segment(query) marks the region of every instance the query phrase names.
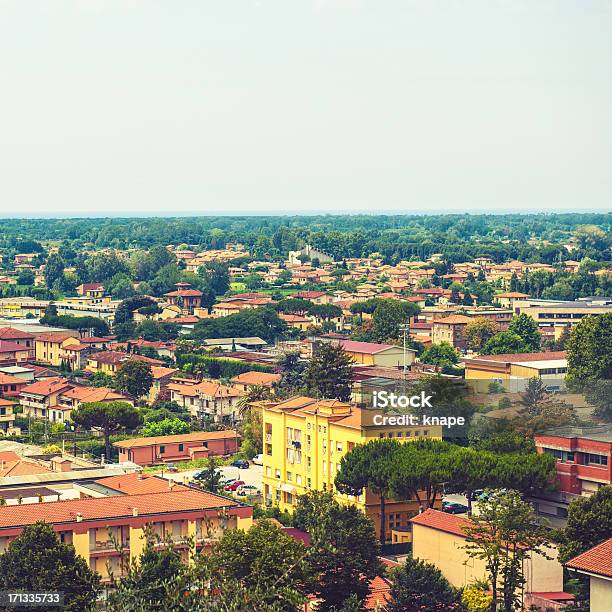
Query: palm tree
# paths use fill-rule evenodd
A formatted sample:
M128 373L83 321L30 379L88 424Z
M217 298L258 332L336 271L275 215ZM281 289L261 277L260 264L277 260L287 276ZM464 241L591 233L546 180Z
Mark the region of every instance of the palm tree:
M274 395L271 389L263 384L257 385L249 386L244 394L237 403L241 417L250 409L252 403L260 401L273 400Z

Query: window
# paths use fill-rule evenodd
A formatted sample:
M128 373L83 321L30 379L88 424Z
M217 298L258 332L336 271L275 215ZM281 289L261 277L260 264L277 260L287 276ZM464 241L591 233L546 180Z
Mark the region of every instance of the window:
M163 445L162 444L159 448L159 450L160 454L164 454L165 452L165 446Z
M208 442L204 441L206 442L202 442L202 446L205 448L208 448Z
M184 444L179 444L178 446L178 450L179 452L183 452L184 450Z
M584 463L587 465L593 464L595 465L608 466L608 458L607 456L589 453L584 453Z
M272 467L268 466L266 468L266 476L269 477L270 477L272 472L271 473L271 468Z
M280 469L275 469L275 477L279 479L280 479L281 474Z
M295 484L302 485L302 476L298 474L297 473L295 481L297 483Z
M288 482L292 482L293 480L293 476L292 472L288 471L286 473L286 479Z
M561 461L565 461L574 462L574 452L556 449L546 448L543 450L547 454L551 455L557 459Z

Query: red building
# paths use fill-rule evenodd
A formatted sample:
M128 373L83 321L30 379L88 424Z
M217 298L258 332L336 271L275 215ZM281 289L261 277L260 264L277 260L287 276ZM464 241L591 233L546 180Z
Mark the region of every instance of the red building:
M35 337L33 334L10 327L0 328L0 339L14 343L23 347L29 351L29 358L33 360L35 357Z
M212 456L223 456L236 453L238 449L239 436L236 431L215 431L211 432L196 432L187 434L127 439L113 444L119 449L119 462L130 461L143 466L184 461Z
M0 373L0 396L5 397L18 397L22 388L28 385L29 381L16 377Z
M176 290L165 294L165 296L170 304L180 307L184 314L193 314L194 308L200 307L203 294L202 292L196 289L192 289L190 284L182 282L175 284Z
M559 491L540 495L531 499L540 515L563 520L567 515L567 507L572 500L580 496L588 496L594 493L601 487L612 484L612 424L590 428L572 427L558 428L535 437L537 452L550 454L557 459L556 469L559 482Z

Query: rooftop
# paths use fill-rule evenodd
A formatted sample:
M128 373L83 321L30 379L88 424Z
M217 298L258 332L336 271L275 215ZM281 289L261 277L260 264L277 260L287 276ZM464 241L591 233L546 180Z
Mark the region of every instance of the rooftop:
M443 512L429 508L422 513L410 519L410 523L427 527L460 536L465 537L465 533L464 528L470 524L469 520L456 515Z
M202 432L196 432L184 434L165 436L158 436L135 438L115 442L113 445L121 448L127 448L144 447L154 445L193 442L234 438L238 437L237 431L229 430L222 431Z
M131 495L150 493L158 493L171 491L188 490L190 488L153 474L148 474L140 472L127 474L110 476L93 481L98 485L117 491L124 494Z
M567 562L566 566L577 570L583 572L595 574L608 578L612 578L612 538L609 539L581 554Z

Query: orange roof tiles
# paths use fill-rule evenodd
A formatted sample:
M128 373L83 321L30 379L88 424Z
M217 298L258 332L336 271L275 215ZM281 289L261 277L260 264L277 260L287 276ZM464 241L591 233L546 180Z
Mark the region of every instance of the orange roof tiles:
M427 527L460 536L465 537L464 528L472 523L468 519L429 508L422 513L410 519L411 523Z
M280 374L252 371L248 371L231 378L232 382L241 384L254 385L271 384L280 381L281 377Z
M36 334L36 341L44 341L54 343L61 343L70 338L74 338L74 335L72 333L64 332L50 332L44 333Z
M19 351L27 351L30 350L26 347L17 343L5 340L0 340L0 353L11 353Z
M95 483L121 492L130 495L161 492L190 490L189 488L177 483L173 482L152 474L138 473L127 474L112 476L96 480ZM172 484L172 489L169 488Z
M0 329L0 339L6 340L29 339L34 339L34 335L11 327L4 327Z
M129 401L129 398L112 389L104 387L96 387L84 386L82 387L74 387L62 393L62 397L70 399L74 399L80 402L88 402L111 401L115 400L119 401L124 400Z
M169 376L177 372L179 370L176 368L171 368L160 366L154 366L150 369L154 379L159 379L164 377Z
M487 355L481 355L472 357L473 360L504 362L526 362L535 361L558 360L567 359L567 352L563 351L552 351L550 352L526 353Z
M51 470L42 465L37 463L19 459L20 460L5 463L4 467L0 467L0 477L17 476L32 475L51 472Z
M15 385L27 383L24 379L0 373L0 385Z
M223 430L225 431L196 432L184 434L165 436L158 436L135 438L115 442L113 445L117 447L125 448L144 447L154 445L193 442L233 438L239 437L236 431L230 430Z
M566 566L581 571L591 573L607 577L612 579L612 538L609 539L579 555L567 562Z
M54 393L71 386L67 379L60 377L52 377L35 382L21 389L21 394L31 394L45 396L45 397Z
M434 320L433 323L434 325L439 324L451 324L449 325L465 324L469 323L473 321L473 319L467 316L457 314L459 315L451 315L447 317L440 319Z
M0 506L0 529L19 527L42 520L48 523L58 523L75 522L79 513L83 520L110 519L125 517L133 517L136 508L139 516L154 515L164 513L194 511L239 506L237 502L214 494L187 488L187 490L144 494L68 500L21 505Z

